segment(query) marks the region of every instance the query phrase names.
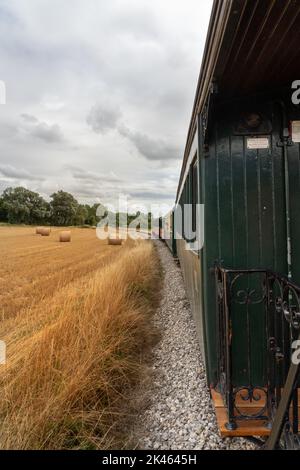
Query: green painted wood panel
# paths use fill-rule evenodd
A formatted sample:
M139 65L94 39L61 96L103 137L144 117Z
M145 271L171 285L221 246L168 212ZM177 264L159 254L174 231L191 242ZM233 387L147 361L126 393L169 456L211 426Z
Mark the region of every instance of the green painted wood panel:
M209 383L215 383L217 372L218 327L215 296L215 280L210 271L216 261L222 261L224 266L235 268L268 268L287 274L287 255L283 153L282 148L277 146L282 130L280 110L274 99L264 102L260 99L246 103L224 107L215 113L213 129L210 133L209 154L201 157L202 192L205 208L205 244L202 258L204 303ZM233 349L233 365L235 386L250 383L257 385L265 385L266 351L265 318L263 306L243 306L235 304L232 311ZM234 126L238 116L250 107L265 115L272 123L271 144L270 149L256 150L247 149L245 136L234 135ZM300 245L297 241L300 234L300 165L299 144L289 148L289 160L291 193L290 197L292 218L291 225L293 244L293 273L296 281L300 282ZM260 279L254 277L249 281L243 281L251 288L260 289ZM299 111L293 110L295 116L299 116ZM251 363L249 368L248 357L248 350ZM247 343L248 332L250 339Z

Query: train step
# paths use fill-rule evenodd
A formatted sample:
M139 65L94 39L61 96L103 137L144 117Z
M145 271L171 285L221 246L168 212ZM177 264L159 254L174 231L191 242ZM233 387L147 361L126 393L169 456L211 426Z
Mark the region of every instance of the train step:
M270 429L267 421L264 421L252 419L245 421L237 421L237 428L234 430L228 430L226 426L228 419L226 406L225 406L222 395L212 388L211 389L211 395L215 411L217 422L221 437L247 437L251 436L260 437L266 437L270 435ZM243 402L241 399L238 403L239 408L245 415L253 415L261 409L263 405L263 401L254 402ZM298 391L299 401L299 416L300 414L300 390ZM299 427L299 433L300 431L300 425Z

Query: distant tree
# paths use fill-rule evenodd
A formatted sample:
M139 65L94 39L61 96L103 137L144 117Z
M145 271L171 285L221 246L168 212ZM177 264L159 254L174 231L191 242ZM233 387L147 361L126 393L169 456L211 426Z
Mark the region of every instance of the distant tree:
M7 212L6 208L5 208L3 199L4 198L0 197L0 221L2 222L6 222L8 221Z
M128 226L137 218L137 214L135 212L134 214L132 213L133 214L128 213L127 218L127 224Z
M99 219L96 214L97 210L98 204L94 204L93 206L85 205L86 208L88 212L87 218L85 223L92 226L96 226L99 220Z
M51 206L51 219L53 224L61 226L73 225L75 221L75 218L79 205L77 201L74 196L69 193L63 191L59 191L52 194L51 197L50 208Z
M87 221L89 213L88 208L90 206L79 204L76 211L74 218L74 222L73 220L74 225L81 225L88 224L88 221Z
M52 223L56 225L87 225L96 226L100 219L97 215L98 203L92 205L84 204L79 204L72 194L63 191L59 191L51 195L51 203L47 202L37 193L21 187L15 188L7 188L0 197L0 222L8 222L14 224L22 223L25 224L42 224L44 225Z
M148 219L148 230L151 230L152 229L153 221L153 215L150 211L147 215Z
M50 209L49 203L48 203L37 193L22 187L17 187L15 188L8 188L4 190L1 199L1 210L5 215L6 218L9 223L21 223L28 224L45 223L49 221Z

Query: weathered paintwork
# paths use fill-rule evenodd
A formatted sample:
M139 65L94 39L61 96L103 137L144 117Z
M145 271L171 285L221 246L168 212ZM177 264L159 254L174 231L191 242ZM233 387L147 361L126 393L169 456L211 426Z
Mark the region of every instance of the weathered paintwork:
M267 268L288 275L288 233L291 238L291 275L294 282L300 284L300 152L298 143L288 147L285 159L283 146L278 145L290 120L300 120L300 108L291 102L292 82L300 79L299 60L300 56L299 37L300 2L295 0L283 2L268 0L214 0L212 13L188 134L178 188L176 203L180 205L190 198L190 178L193 159L197 154L199 173L199 186L198 201L205 205L205 240L203 249L197 255L185 250L185 240L177 240L177 249L197 325L201 345L204 350L209 384L217 385L218 377L218 327L215 280L213 273L215 262L229 268ZM233 351L233 385L266 385L266 365L267 343L263 306L235 303L233 307L231 336ZM264 135L270 139L270 147L258 150L247 148L247 133L240 132L239 124L242 113L260 113L265 119ZM240 283L240 289L258 290L262 295L260 283L252 276L252 285ZM194 284L195 272L199 270L197 291ZM248 135L256 136L255 131L249 130Z
M223 107L219 109L209 142L209 152L201 159L203 193L205 202L205 238L203 272L204 301L207 325L209 366L208 373L210 382L216 382L217 370L218 325L216 314L215 291L215 281L211 273L211 269L217 260L227 267L238 268L268 268L288 275L287 258L287 243L283 149L277 145L283 132L282 124L281 109L274 99L265 101L261 98L256 101L251 99L251 108L263 113L272 122L272 131L270 135L270 148L261 150L248 150L246 144L247 137L234 135L232 131L240 113L250 108L250 102L240 102L235 106ZM265 385L267 347L265 333L265 318L263 305L248 306L236 304L233 308L232 340L233 356L233 379L236 386L250 383L254 385ZM299 144L288 147L290 190L292 245L292 269L294 281L300 282L299 271L300 255L298 245L298 239L300 220L299 203L300 199L299 172ZM261 290L258 279L250 286L241 287ZM248 347L250 351L251 365L247 362ZM250 343L246 344L249 336Z
M174 220L173 211L170 211L162 220L162 226L164 226L164 230L165 234L164 235L165 242L175 258L177 254L177 252L176 241L174 235Z
M206 359L208 380L211 385L217 382L218 348L218 324L216 306L216 293L213 269L216 262L222 262L224 266L231 268L267 268L287 275L287 237L283 148L278 146L283 132L282 113L282 106L275 97L254 98L216 107L214 113L214 120L209 134L208 147L205 152L199 149L200 167L200 193L201 201L205 206L205 245L199 254L185 250L186 241L177 240L177 249L194 315L202 351ZM250 383L254 385L266 385L266 361L267 347L265 333L265 318L263 305L246 306L236 304L233 308L232 341L233 349L233 376L234 384L239 386ZM288 148L290 194L292 251L292 272L294 281L300 283L300 248L298 243L300 232L300 163L299 144L295 144ZM270 149L248 150L246 143L247 135L235 135L236 124L241 114L250 109L260 112L271 124ZM287 120L300 119L299 108L292 106L287 98L286 103ZM257 289L262 292L258 279L249 286L240 284L243 288ZM247 362L249 349L251 364ZM249 331L250 343L246 342Z
M202 273L201 273L199 256L196 252L187 250L187 243L182 239L177 241L177 252L183 274L187 295L190 301L191 306L196 326L197 333L203 358L206 359L205 334L205 330L203 322L204 321L202 305L203 305L202 288Z

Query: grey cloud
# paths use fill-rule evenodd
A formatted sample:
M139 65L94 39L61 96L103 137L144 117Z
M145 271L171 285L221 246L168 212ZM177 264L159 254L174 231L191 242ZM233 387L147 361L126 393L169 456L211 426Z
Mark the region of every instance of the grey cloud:
M118 129L119 133L130 140L135 146L141 155L150 160L164 161L172 159L176 159L180 158L180 149L177 145L170 144L160 139L154 139L141 132L133 131L129 129L121 123L119 124L122 114L119 109L114 109L112 105L108 106L99 105L95 105L91 110L87 117L87 123L90 125L94 132L104 134L109 130Z
M72 192L72 194L76 195L77 198L90 198L90 200L96 202L94 201L98 198L102 199L105 194L104 191L94 187L86 187L82 186L78 187L78 185L76 186L68 185L68 190Z
M126 4L124 5L119 5L114 24L119 31L132 35L137 39L142 40L153 40L158 41L160 36L162 35L161 24L160 26L155 12L144 4L140 5L136 4L129 10Z
M128 138L135 146L141 155L142 155L149 160L159 161L174 160L181 158L180 150L179 146L172 144L160 139L155 139L143 133L135 131L132 131L124 127L120 127L119 132L124 136Z
M34 116L24 113L20 115L22 116L21 117L25 120L24 121L31 123L37 123L38 121L38 119Z
M134 192L130 192L130 196L141 199L160 200L173 200L174 198L174 193L168 193L157 191L132 191Z
M65 168L70 172L74 179L80 180L83 181L95 183L95 182L99 184L107 182L108 183L120 183L122 180L117 176L111 172L112 173L103 173L88 171L84 169L78 167L66 165Z
M49 125L46 123L42 122L38 124L32 129L32 130L31 134L35 137L36 137L48 143L60 143L64 141L64 137L61 129L59 125L55 124L53 125Z
M1 119L0 124L0 136L2 141L2 143L5 138L15 139L18 133L18 126L13 120L5 122L3 119Z
M91 127L94 132L104 134L110 130L115 129L119 120L121 116L120 111L111 107L100 105L96 105L91 108L86 120L88 125Z
M97 181L99 177L92 172L83 170L82 168L70 167L66 167L70 172L74 179L92 181Z
M33 136L45 142L50 143L60 143L64 141L64 136L62 130L58 124L49 124L45 122L39 121L35 116L25 113L20 115L25 123L25 128L28 133Z
M148 202L152 200L159 201L157 200L174 201L175 193L170 185L170 181L165 178L159 176L161 172L158 173L155 180L150 180L141 183L138 179L134 182L129 181L125 179L124 180L113 174L97 173L93 173L74 166L68 166L64 168L73 176L74 180L70 182L69 188L78 196L83 197L90 197L95 199L100 197L118 198L118 194L127 194L130 198L134 198L135 200Z
M159 99L157 105L159 107L163 107L166 111L171 111L172 113L176 113L178 109L186 110L185 109L186 107L190 108L190 104L188 107L187 105L188 101L187 97L187 93L177 90L168 90L165 92L160 94Z
M42 178L31 173L24 169L18 169L10 165L4 164L0 164L0 172L4 177L17 179L24 180L42 180Z

